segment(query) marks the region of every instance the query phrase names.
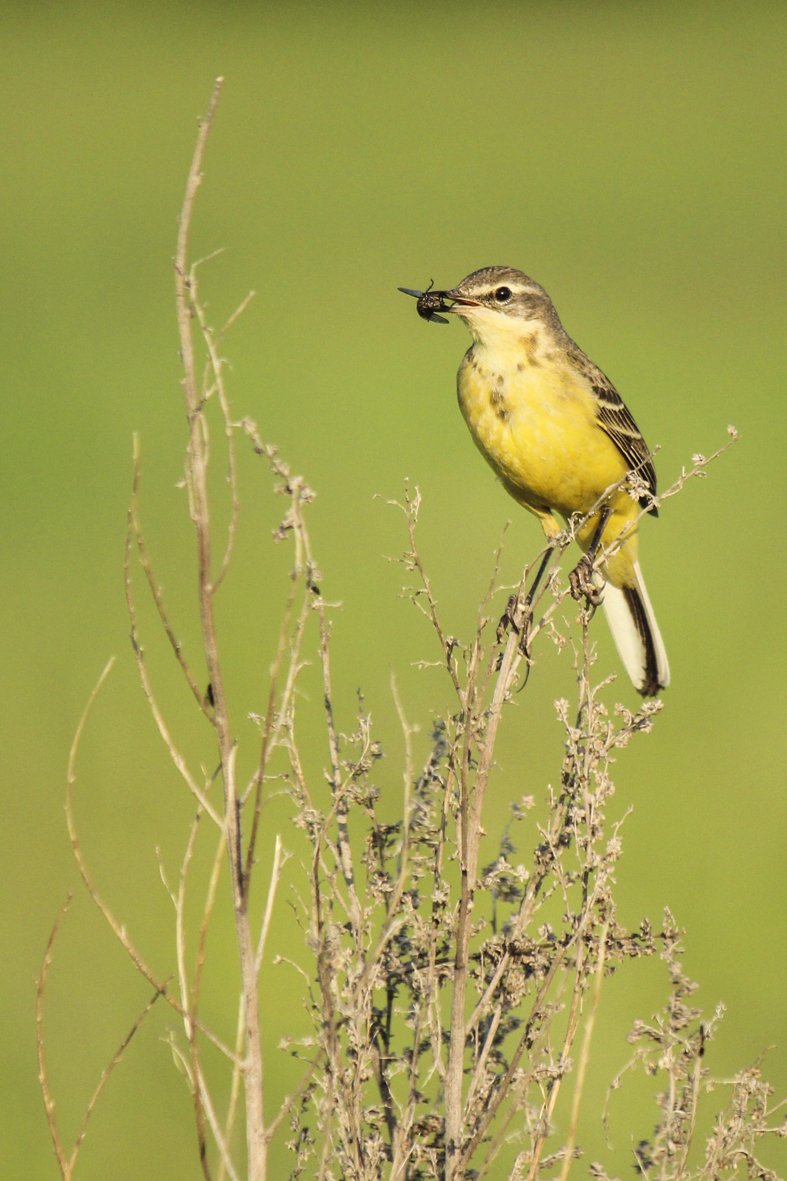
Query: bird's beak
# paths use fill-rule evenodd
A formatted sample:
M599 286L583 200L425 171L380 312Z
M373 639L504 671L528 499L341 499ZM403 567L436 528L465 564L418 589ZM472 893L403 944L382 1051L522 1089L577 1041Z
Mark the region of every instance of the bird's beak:
M460 308L470 308L479 306L479 301L468 297L462 294L456 289L443 291L429 293L441 296L441 300L447 300L451 301L451 306L442 309L448 311L453 311L461 314Z

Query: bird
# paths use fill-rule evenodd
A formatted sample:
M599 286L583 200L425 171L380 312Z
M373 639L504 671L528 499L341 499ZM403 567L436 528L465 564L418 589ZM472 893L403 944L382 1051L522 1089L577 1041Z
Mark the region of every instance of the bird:
M633 417L613 383L568 335L545 288L521 271L507 266L488 266L472 272L450 290L399 289L418 298L418 312L424 319L448 322L438 312L448 313L462 320L473 338L457 373L458 403L473 440L508 493L539 520L551 548L562 534L558 518L580 523L575 536L585 555L569 578L573 594L594 605L602 601L619 656L635 688L645 697L653 697L670 682L668 658L638 561L638 523L643 510L657 517L655 470L651 453ZM549 549L539 575L548 562Z

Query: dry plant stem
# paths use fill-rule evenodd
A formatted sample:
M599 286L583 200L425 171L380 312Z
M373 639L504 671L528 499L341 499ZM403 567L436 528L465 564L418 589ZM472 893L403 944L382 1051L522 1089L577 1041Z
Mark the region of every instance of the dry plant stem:
M198 706L208 718L209 714L204 694L199 688L188 665L164 604L162 591L156 579L144 537L138 510L141 473L141 455L139 437L135 434L133 438L133 461L132 493L129 513L124 568L127 600L132 626L132 640L138 664L142 656L137 640L136 613L131 585L130 540L133 536L140 564L144 572L150 593L171 648Z
M215 614L216 578L212 570L211 531L208 486L208 427L204 416L205 402L198 385L193 337L194 300L188 256L188 243L194 202L200 182L204 152L223 81L217 79L206 117L201 121L180 216L175 263L176 301L184 391L189 427L186 466L186 483L198 554L198 597L204 652L214 705L213 719L224 787L224 827L228 859L231 869L234 913L241 974L245 1028L243 1075L246 1117L248 1181L265 1181L267 1170L267 1140L264 1127L263 1072L255 951L248 911L248 881L244 874L233 739L221 665ZM225 571L226 554L218 575Z
M140 478L140 455L138 439L134 437L132 503L129 511L124 564L125 591L131 630L131 643L143 692L163 742L174 765L202 810L207 813L219 829L223 830L224 824L221 816L190 770L187 761L176 745L156 697L148 674L143 647L139 639L136 602L132 581L131 562L132 537L139 553L147 556L138 516L137 506ZM148 567L145 575L161 620L179 664L206 717L212 718L204 705L203 695L199 693L168 618L152 569Z
M237 531L240 508L237 485L237 475L235 449L235 425L231 418L223 376L223 364L216 347L232 325L243 313L254 296L253 291L247 295L216 336L206 320L204 305L200 301L197 284L198 263L190 269L189 280L190 296L193 309L207 353L206 366L208 370L203 381L205 401L214 391L218 399L222 414L227 452L227 480L230 491L230 518L223 556L213 580L214 594L222 582L229 567Z
M225 849L223 835L219 836L212 863L197 940L197 950L193 981L190 981L186 958L186 894L190 868L202 817L200 811L195 816L181 866L177 896L170 892L176 913L176 949L182 1002L185 1010L184 1027L190 1054L188 1076L191 1081L200 1162L206 1181L210 1181L210 1172L207 1159L208 1143L206 1135L205 1113L206 1101L210 1102L208 1086L202 1069L198 1017L201 990L206 958L206 941L211 918L213 914ZM224 1127L224 1138L216 1137L222 1170L233 1167L225 1145L231 1135L234 1107L231 1106ZM233 1066L231 1093L237 1089L241 1068L242 1040L236 1039L235 1051L230 1060Z
M705 476L708 465L728 450L740 438L734 428L729 426L728 433L731 439L707 457L696 456L691 467L682 469L681 474L672 486L660 496L659 501L668 499L681 490L690 479ZM513 930L515 936L521 935L531 922L545 873L543 867L531 875ZM486 989L480 998L467 1023L467 1033L473 1032L486 1010L489 1002L510 964L510 954L505 950ZM548 842L555 844L564 825L568 806L567 799L552 812ZM569 592L555 592L554 600L538 623L534 623L530 631L531 642L567 596ZM598 558L606 558L618 548L624 534L613 547L605 548ZM583 643L587 647L588 639L587 618L583 627ZM569 530L564 539L567 546L577 526L573 530ZM519 597L521 598L527 575L527 571L520 585ZM509 654L511 642L510 635L505 652ZM541 588L539 598L546 588ZM639 517L647 513L646 508Z
M74 789L77 779L77 759L83 733L94 704L114 664L113 657L107 663L91 693L79 722L70 748L67 772L65 812L67 829L73 854L81 877L88 893L136 969L163 999L186 1021L190 1016L178 998L169 990L169 982L160 980L155 974L132 941L123 922L118 919L98 890L83 852L77 829L74 811ZM225 1057L234 1060L233 1053L211 1030L200 1025L193 1014L192 1019L203 1035L207 1037Z
M258 766L251 782L244 793L244 799L253 789L254 795L254 804L244 872L249 878L255 854L262 811L263 796L262 792L270 754L280 740L284 719L290 715L297 676L300 666L298 660L310 607L307 596L303 598L294 631L292 621L296 602L297 586L293 579L283 615L275 656L270 672L269 690L265 714L261 724L262 738ZM280 702L278 698L278 686L285 655L289 649L291 657Z
M58 913L49 936L41 969L37 983L36 996L36 1036L38 1063L38 1074L50 1135L62 1178L66 1181L72 1176L73 1160L68 1158L60 1137L56 1119L55 1104L49 1080L46 1057L46 1044L43 1025L44 1013L44 1002L49 970L52 962L54 945L60 926L71 903L71 896L69 896Z
M79 871L88 893L139 972L150 984L182 1016L183 1010L176 998L168 991L167 983L158 979L130 939L123 924L114 914L97 889L83 853L76 826L73 804L74 787L77 779L76 769L77 757L82 736L91 710L114 664L114 658L110 658L92 691L77 727L71 746L68 760L65 809L67 829L71 846Z
M225 1131L220 1122L209 1093L205 1091L201 1096L201 1101L207 1121L218 1148L222 1170L226 1172L232 1181L242 1181L233 1163L231 1150ZM191 1057L179 1046L170 1040L170 1047L174 1057L187 1077L192 1088L195 1086L195 1081L191 1076L190 1071ZM206 1161L202 1162L203 1174L207 1177L213 1177Z
M591 1008L586 1021L583 1042L578 1063L567 1138L564 1149L565 1153L559 1181L568 1181L578 1130L582 1099L589 1060L595 1021L599 1006L606 962L606 948L609 923L607 922L602 929L599 940L599 950L594 979Z
M55 1154L63 1181L70 1181L74 1177L78 1156L88 1130L89 1122L112 1073L123 1057L128 1046L161 994L157 990L137 1018L101 1073L99 1080L87 1103L70 1152L66 1152L57 1125L55 1109L47 1068L43 1024L45 995L49 971L52 963L54 946L60 927L71 902L69 895L57 916L50 933L36 991L36 1031L39 1077L47 1120Z
M408 880L409 856L408 827L409 823L412 776L412 728L407 724L395 681L392 677L392 694L405 741L403 817L404 836L399 861L399 871L394 885L389 897L386 901L386 916L379 935L367 959L359 979L360 991L364 994L369 984L371 974L378 963L386 945L407 920L405 916L399 913L400 903Z
M472 1155L480 1145L493 1120L508 1097L515 1076L526 1050L531 1050L531 1061L535 1062L548 1037L548 1027L544 1028L539 1040L531 1041L533 1017L540 1017L547 999L558 973L563 967L567 949L563 948L553 959L541 985L530 1007L530 1016L525 1025L517 1047L513 1053L508 1068L499 1083L475 1134L467 1143L460 1159L461 1167L465 1168ZM505 1131L504 1126L488 1155L488 1165L492 1163L495 1154L502 1142ZM522 1082L532 1083L534 1070L531 1066ZM510 1119L517 1113L512 1110Z
M456 931L450 1030L445 1096L446 1142L446 1181L451 1181L461 1175L463 1155L461 1151L464 1106L462 1092L467 1026L466 1004L472 903L476 887L483 801L492 763L497 733L503 706L522 657L517 634L512 633L508 638L495 687L477 769L473 778L470 768L468 735L466 731L461 773L460 894ZM466 719L473 692L477 661L473 661L464 693Z
M421 559L416 542L415 530L421 501L420 492L417 488L413 498L406 494L404 509L407 521L410 547L406 556L408 561L417 573L421 583L421 587L426 599L427 607L423 606L419 598L414 599L417 606L429 620L437 636L445 658L447 670L458 698L462 699L464 690L459 678L455 663L452 657L454 644L452 639L445 633L437 611L437 601L433 593L429 577Z
M232 1073L223 1127L226 1139L231 1141L235 1124L242 1085L241 1056L243 1048L245 1024L242 1000L241 996L238 1005L235 1042L236 1056L236 1063ZM232 1175L233 1169L233 1163L222 1155L219 1161L217 1181L224 1181L225 1175Z
M351 848L349 841L348 818L348 807L345 790L341 782L339 747L334 718L329 651L329 631L323 608L318 605L321 617L320 640L321 665L323 673L324 700L331 766L331 789L337 823L339 861L347 890L350 916L355 937L360 947L361 905L356 891Z
M563 1149L564 1155L560 1181L566 1181L573 1157L582 1095L595 1016L600 996L606 953L606 942L609 926L608 920L602 928L599 940L592 1008L587 1020L582 1052L576 1078L568 1136ZM562 1066L567 1062L578 1030L586 972L583 965L588 953L583 940L592 920L592 915L597 893L605 883L600 874L596 878L595 891L589 895L584 894L580 921L572 941L578 948L574 987L565 1036L559 1060ZM543 1109L540 1133L533 1152L527 1181L535 1181L564 1076L560 1074L554 1081ZM594 690L584 672L581 677L582 692L580 698L578 724L584 714L588 732L594 729ZM584 610L581 614L582 623L583 669L590 668L589 626L590 614ZM588 785L592 781L593 771L587 746L581 781L584 787L585 805L590 811L591 803L588 797ZM560 809L561 829L566 817L565 809Z
M185 901L188 873L192 860L199 828L200 812L193 820L181 866L177 893L171 889L167 881L164 866L160 863L160 874L175 911L176 931L176 951L179 989L184 1012L183 1024L190 1051L190 1077L200 1158L207 1181L209 1181L206 1171L206 1143L203 1106L201 1101L199 1056L195 1024L193 1019L196 1009L196 1004L189 995L189 981L186 962Z
M292 476L287 467L279 458L274 448L264 443L254 422L245 418L239 425L251 441L256 454L267 459L274 475L280 479L290 499L290 507L286 519L286 526L294 541L295 561L278 637L276 652L269 676L269 685L265 716L261 721L261 742L258 766L243 794L244 801L250 793L254 793L253 817L247 848L245 874L249 877L255 854L262 808L262 789L271 752L281 744L285 721L294 713L294 698L297 678L302 666L301 657L305 629L314 604L314 567L303 516L303 507L314 495L301 478ZM280 696L277 700L284 661L289 653L289 662ZM299 586L302 590L301 605L295 612Z
M463 728L459 775L460 784L459 837L461 884L456 928L449 1049L445 1086L446 1118L446 1178L461 1177L509 1089L520 1060L527 1047L529 1032L525 1033L510 1060L509 1069L497 1087L497 1093L485 1105L485 1113L469 1140L461 1141L466 1116L484 1073L487 1054L494 1040L502 1014L499 1002L488 1017L490 1004L511 960L506 948L493 977L469 1018L465 1015L472 902L475 891L483 798L491 767L502 706L508 694L518 646L517 637L509 635L486 724L475 734L479 686L477 646L470 655L466 688L461 693ZM579 927L554 961L532 1011L539 1012L546 998L555 973L569 946L578 946L578 961L567 1031L559 1061L565 1064L578 1030L586 969L581 965L585 951L582 941L590 927L594 897L585 895ZM546 864L531 875L512 927L515 936L529 927L547 870ZM485 1019L485 1039L473 1070L466 1100L462 1096L467 1036ZM442 648L448 653L448 646L437 618L435 601L417 557L410 514L411 544L407 563L420 575L427 602L426 613L435 625ZM559 1089L560 1073L551 1089L540 1121L542 1129L531 1158L530 1178L536 1176ZM569 812L569 794L553 809L547 845L556 852ZM593 692L585 672L580 681L584 696L580 704L578 727L585 712L588 733L595 727ZM589 613L583 612L583 669L590 668L588 631ZM579 779L586 785L592 780L593 767L587 747ZM574 1094L574 1138L585 1070L581 1071ZM681 485L708 462L699 457L691 471L681 473ZM473 775L469 753L473 743L479 746L478 765ZM564 595L558 595L540 623L542 627ZM567 545L578 524L573 521L565 538ZM585 1029L587 1051L593 1018ZM553 861L559 873L559 857ZM598 953L603 964L604 947Z

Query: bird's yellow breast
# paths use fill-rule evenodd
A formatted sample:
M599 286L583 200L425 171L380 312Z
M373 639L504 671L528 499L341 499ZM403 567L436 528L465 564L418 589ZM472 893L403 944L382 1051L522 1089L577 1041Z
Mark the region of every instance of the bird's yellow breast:
M459 405L477 446L511 492L536 511L551 509L566 517L588 511L610 485L623 478L627 469L624 459L609 436L600 428L596 415L596 399L585 376L571 366L560 349L551 349L535 335L508 336L490 348L477 342L466 354L457 376Z

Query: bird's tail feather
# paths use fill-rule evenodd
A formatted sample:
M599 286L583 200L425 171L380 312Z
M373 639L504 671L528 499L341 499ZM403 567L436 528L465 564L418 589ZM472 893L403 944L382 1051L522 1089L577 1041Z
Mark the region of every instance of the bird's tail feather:
M653 696L669 684L670 676L666 650L638 564L634 562L635 585L620 588L607 583L604 593L604 605L613 638L622 661L634 685L643 696Z

